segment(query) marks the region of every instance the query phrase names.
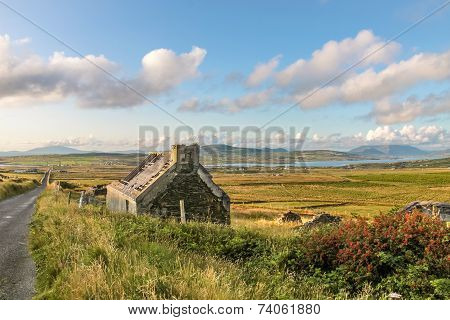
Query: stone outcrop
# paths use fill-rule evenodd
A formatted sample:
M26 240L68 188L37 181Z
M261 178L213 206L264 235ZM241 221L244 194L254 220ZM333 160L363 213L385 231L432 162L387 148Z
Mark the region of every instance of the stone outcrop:
M97 196L106 195L107 193L106 185L96 185L98 186L93 186L89 188L86 190L86 194L92 195L93 196Z
M410 213L414 211L418 211L432 216L437 216L443 221L450 222L450 203L439 202L427 201L413 201L397 212L400 213Z
M298 223L302 223L301 215L297 213L291 211L287 211L289 212L283 214L280 220L281 222L286 223L291 223L293 222Z
M310 221L306 223L301 227L303 228L312 228L321 225L341 222L342 218L337 216L334 216L328 213L322 212L324 213L320 213L317 215Z

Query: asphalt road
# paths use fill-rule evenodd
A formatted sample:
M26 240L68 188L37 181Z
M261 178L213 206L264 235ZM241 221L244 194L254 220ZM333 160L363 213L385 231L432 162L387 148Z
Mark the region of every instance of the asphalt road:
M28 192L5 200L0 202L0 299L6 299L10 300L17 299L31 299L34 293L35 266L28 251L28 242L29 224L34 210L34 206L37 198L46 187L47 178L47 174L41 186Z

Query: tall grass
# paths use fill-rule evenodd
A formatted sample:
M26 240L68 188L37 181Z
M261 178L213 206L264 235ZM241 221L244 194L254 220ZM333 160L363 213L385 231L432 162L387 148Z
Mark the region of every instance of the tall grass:
M34 188L38 185L37 181L33 180L21 179L9 179L11 180L1 181L0 184L0 201L5 199L28 191L33 189Z
M37 267L37 298L48 299L354 299L384 298L394 290L401 293L407 298L437 298L450 297L449 283L450 265L447 261L449 232L439 220L418 214L412 217L385 215L370 223L362 219L350 220L338 226L330 226L284 235L233 227L199 223L180 224L148 217L109 213L102 207L87 206L81 209L69 204L61 192L47 191L40 197L32 223L30 245Z
M281 298L316 299L332 297L320 286L311 287L307 284L291 276L279 271L254 265L241 263L245 254L256 255L264 252L263 244L268 240L260 238L255 241L253 248L244 248L238 240L228 246L221 246L220 242L233 237L235 232L232 228L191 223L188 227L168 222L163 222L146 217L110 214L97 207L87 207L82 209L69 205L60 192L48 191L39 198L36 212L32 221L30 243L32 254L37 266L37 299L274 299ZM243 232L243 239L256 234ZM219 232L223 234L222 238L215 238ZM199 235L206 236L201 239L195 237Z

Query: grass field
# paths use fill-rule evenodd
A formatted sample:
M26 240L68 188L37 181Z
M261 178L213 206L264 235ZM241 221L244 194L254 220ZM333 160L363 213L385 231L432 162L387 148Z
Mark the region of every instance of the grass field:
M336 226L326 226L320 229L298 231L284 237L248 229L200 223L181 224L149 217L110 213L101 206L86 206L80 209L75 203L69 204L63 192L49 189L40 197L31 227L30 248L37 267L36 299L302 299L385 299L390 292L399 292L406 298L414 299L435 298L450 299L449 265L446 258L449 253L447 242L449 232L442 222L427 216L415 216L406 219L401 215L387 215L370 224L362 220ZM356 244L373 248L374 252L352 252ZM367 254L371 254L368 265Z
M37 174L16 174L8 172L0 172L0 201L12 196L14 196L28 191L34 188L38 185L38 180L40 180L41 176Z
M213 172L214 181L228 193L232 202L232 225L257 229L265 232L290 234L291 228L279 223L278 218L281 214L290 210L304 214L303 221L319 212L327 212L343 216L351 216L356 215L368 218L376 214L388 211L395 207L401 207L412 201L419 200L450 201L450 169L443 168L363 169L312 169L306 172L287 172L280 170L273 172ZM129 165L115 165L111 166L101 165L56 166L51 179L69 182L78 192L91 185L105 184L124 177L133 167Z
M368 170L316 169L308 173L288 174L281 176L275 176L268 174L230 175L215 175L215 181L227 191L233 201L235 211L252 214L252 212L279 213L289 210L310 212L325 211L342 215L349 215L356 214L366 216L388 210L393 207L400 206L414 200L450 201L450 169L436 169Z
M400 292L409 298L450 298L450 266L446 263L448 231L437 221L424 224L416 219L415 225L404 230L395 220L399 239L421 237L418 243L430 246L411 254L417 246L405 247L402 242L385 251L374 252L369 264L357 252L371 253L366 249L352 253L355 243L367 248L375 248L386 232L383 242L391 243L391 224L383 225L384 218L375 223L377 215L416 200L450 201L450 172L447 161L431 162L426 165L387 167L332 168L304 170L260 169L212 171L214 181L228 193L232 202L232 226L228 227L197 223L181 225L144 216L119 215L108 213L102 205L78 208L75 200L68 204L68 190L74 194L94 185L105 184L125 177L136 164L130 157L67 156L51 158L53 170L51 181L61 183L62 191L48 190L39 200L31 227L30 248L37 267L37 299L349 299L384 299L391 291ZM303 222L322 211L342 216L346 222L362 221L341 229L319 229L317 235L296 231L296 223L280 223L279 216L289 210L302 213ZM13 174L13 167L1 171L11 179L23 179L28 177ZM32 158L16 160L33 167ZM365 273L360 270L372 270L372 263L382 271ZM49 163L38 157L33 159L41 165ZM433 258L421 257L426 252L434 252ZM354 269L355 263L363 263L363 268ZM373 232L374 238L367 237L367 232ZM348 251L348 256L337 257ZM373 229L372 223L381 229Z
M276 270L256 269L250 264L235 263L226 259L218 259L214 253L195 249L195 242L191 243L194 247L189 248L177 241L171 233L179 231L177 224L159 225L158 220L145 217L136 217L128 215L117 215L106 213L103 209L90 206L79 210L75 204L69 205L61 192L48 191L39 199L37 212L33 218L31 236L31 250L38 269L37 288L37 299L264 299L287 298L310 299L329 298L333 296L319 285L313 290L307 289L304 283ZM215 237L224 227L198 224L190 224L190 228L199 228L211 237ZM160 231L149 238L150 230L156 228ZM202 243L209 243L205 234Z
M414 161L393 166L385 164L363 165L350 169L338 168L299 170L289 170L277 169L265 171L260 168L249 169L245 171L231 170L216 170L212 172L214 179L230 196L232 203L232 223L236 226L257 229L266 232L290 235L291 227L280 224L277 219L281 214L290 210L304 214L303 219L305 221L316 213L323 211L343 216L352 216L356 215L368 218L381 212L386 212L395 207L399 207L416 200L450 201L450 159L439 160ZM89 155L45 156L18 157L1 159L12 164L19 164L31 166L49 165L53 167L52 180L67 182L74 191L81 191L89 186L106 184L124 177L133 169L137 160L134 155L110 155L93 154ZM25 178L38 178L29 176Z

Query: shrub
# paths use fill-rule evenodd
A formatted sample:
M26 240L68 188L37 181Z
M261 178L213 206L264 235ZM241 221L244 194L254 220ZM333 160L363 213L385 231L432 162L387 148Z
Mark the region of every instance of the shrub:
M431 283L432 287L433 286L436 298L441 299L449 300L450 298L450 279L446 278L444 279L440 279L432 280Z
M368 283L375 285L380 295L389 291L395 291L412 298L442 296L442 285L432 285L432 281L443 276L449 278L450 270L449 231L439 219L417 212L409 214L387 214L378 216L371 223L361 219L355 219L343 222L338 226L333 226L316 230L303 234L296 245L284 258L283 264L289 269L300 274L306 270L315 270L315 274L329 280L330 285L338 278L346 282L346 289L352 291L359 290Z

